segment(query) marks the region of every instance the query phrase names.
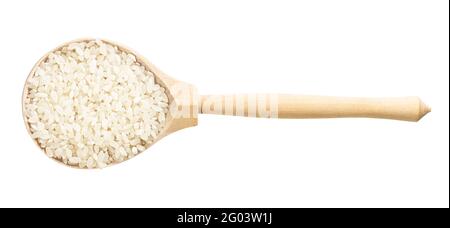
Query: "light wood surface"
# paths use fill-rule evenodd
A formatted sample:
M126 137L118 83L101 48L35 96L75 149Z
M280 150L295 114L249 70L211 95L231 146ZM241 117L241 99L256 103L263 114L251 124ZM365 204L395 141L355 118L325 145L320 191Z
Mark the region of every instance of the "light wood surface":
M201 96L201 107L200 112L204 114L213 114L257 117L280 118L329 118L352 117L362 117L392 119L410 121L418 121L431 110L419 97L370 98L346 97L316 96L281 94L236 94L234 95L207 95Z

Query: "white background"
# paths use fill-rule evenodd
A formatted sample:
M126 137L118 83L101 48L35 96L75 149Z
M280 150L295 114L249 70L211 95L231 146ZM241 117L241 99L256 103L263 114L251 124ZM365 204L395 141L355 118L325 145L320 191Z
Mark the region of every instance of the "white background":
M16 1L0 2L0 98L2 103L0 137L0 207L449 207L449 2L444 0L426 1L160 1ZM136 50L169 75L197 86L201 93L275 92L326 95L359 96L395 96L418 95L434 109L418 123L373 119L276 120L218 116L200 116L199 126L178 132L163 139L143 154L125 163L101 170L90 171L67 168L48 159L33 143L24 126L21 110L21 95L24 82L34 63L45 53L61 43L81 37L105 38L122 43Z

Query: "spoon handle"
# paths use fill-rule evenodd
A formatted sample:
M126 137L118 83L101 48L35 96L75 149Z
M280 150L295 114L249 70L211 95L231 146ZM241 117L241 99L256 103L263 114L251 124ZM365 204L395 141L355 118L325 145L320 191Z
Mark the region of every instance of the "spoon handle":
M379 118L412 121L418 121L426 114L432 110L418 97L369 98L349 97L313 96L281 94L236 94L234 95L201 95L199 112L205 114L214 114L255 117L278 118L327 118L356 117Z

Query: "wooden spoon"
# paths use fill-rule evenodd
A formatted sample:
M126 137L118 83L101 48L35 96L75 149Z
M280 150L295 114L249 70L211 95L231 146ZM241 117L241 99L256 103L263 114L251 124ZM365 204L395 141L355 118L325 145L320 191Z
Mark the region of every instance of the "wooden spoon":
M153 143L166 136L176 131L197 125L198 114L214 114L254 117L299 119L304 118L325 118L358 117L379 118L412 121L419 121L431 109L417 97L373 98L345 97L314 96L283 94L245 94L223 95L198 95L195 86L175 79L162 72L136 52L122 45L106 40L101 41L116 46L122 51L134 54L137 61L154 74L157 82L166 89L169 100L170 109L166 119L166 124ZM40 59L31 70L26 82L33 76L38 66L47 59L48 55L71 43L78 42L88 42L96 39L80 39L63 44L49 52ZM28 90L25 83L22 99L22 108L24 114L25 100ZM24 121L29 134L31 135L30 127L23 113ZM38 146L40 145L34 140Z

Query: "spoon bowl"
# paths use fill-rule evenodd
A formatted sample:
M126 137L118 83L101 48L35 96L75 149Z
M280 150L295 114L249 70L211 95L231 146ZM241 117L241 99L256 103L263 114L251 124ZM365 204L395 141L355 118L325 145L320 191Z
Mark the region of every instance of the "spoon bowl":
M169 111L166 116L166 120L163 129L159 132L157 136L149 146L152 145L164 137L176 131L189 127L196 126L197 124L198 97L196 88L189 84L175 79L167 75L158 69L141 55L127 47L118 43L103 39L84 38L66 42L45 54L44 56L39 59L30 72L25 82L22 97L22 111L23 117L27 131L31 137L32 133L25 112L25 101L28 95L29 90L27 86L29 81L34 75L40 64L46 61L49 55L73 43L88 42L99 40L105 43L116 47L121 51L132 54L136 57L136 62L137 62L146 68L145 69L153 73L156 82L164 88L169 101ZM34 143L42 150L44 150L37 140L33 139ZM59 159L53 159L62 164L67 165ZM108 166L118 164L115 161ZM77 169L79 167L77 166L68 165Z

